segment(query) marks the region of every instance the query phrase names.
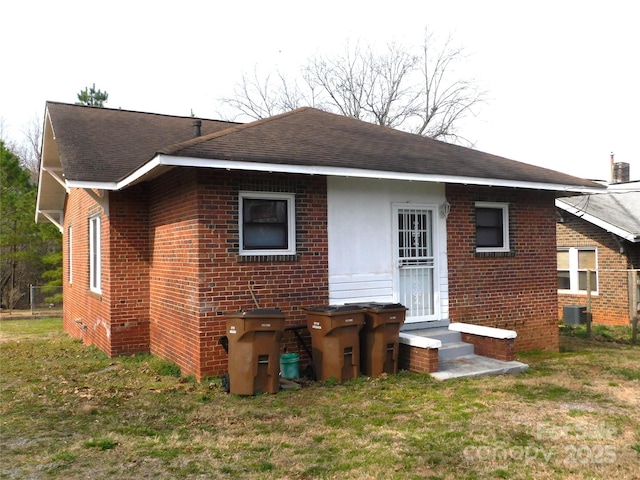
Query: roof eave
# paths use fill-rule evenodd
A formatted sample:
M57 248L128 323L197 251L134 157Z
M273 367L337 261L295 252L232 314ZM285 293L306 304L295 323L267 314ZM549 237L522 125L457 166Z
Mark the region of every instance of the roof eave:
M61 233L63 229L64 203L65 197L68 191L63 175L63 170L57 148L53 126L48 108L46 106L41 147L41 155L39 167L35 214L35 223L52 222Z
M532 189L561 192L584 193L593 193L601 191L605 188L565 184L473 177L469 177L398 172L352 168L283 164L217 159L208 159L170 155L159 153L156 157L128 175L114 185L101 184L101 186L92 186L83 184L82 188L103 188L109 190L119 190L149 178L154 177L159 169L165 170L174 167L186 167L209 168L224 170L256 171L299 174L365 178L443 183ZM68 181L69 187L75 185Z
M69 189L74 188L84 189L99 190L103 190L112 191L119 190L126 187L118 188L118 182L108 182L86 181L81 181L67 180L66 184Z
M555 203L556 207L561 209L601 228L608 232L612 233L625 240L635 243L640 242L640 234L628 231L612 224L602 219L588 213L581 209L575 207L562 201L561 199L556 199Z

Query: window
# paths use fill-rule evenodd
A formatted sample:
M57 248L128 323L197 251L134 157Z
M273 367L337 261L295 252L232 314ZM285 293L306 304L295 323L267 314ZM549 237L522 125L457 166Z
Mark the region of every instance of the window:
M509 252L509 225L508 204L504 203L482 202L476 202L475 207L476 229L476 251L481 252Z
M272 255L295 254L295 198L294 194L255 192L240 192L239 198L240 248L240 255Z
M73 283L73 241L72 228L70 225L68 228L68 282L69 284Z
M89 264L90 290L96 293L101 293L101 223L99 215L89 219Z
M594 248L563 248L557 250L558 289L566 293L587 293L587 279L588 273L590 270L590 290L594 293L598 291L597 258L597 250Z

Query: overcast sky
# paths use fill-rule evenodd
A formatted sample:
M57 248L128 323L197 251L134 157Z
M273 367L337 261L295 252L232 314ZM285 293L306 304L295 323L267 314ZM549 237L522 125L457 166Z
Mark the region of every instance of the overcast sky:
M36 116L42 120L46 100L74 103L78 92L93 83L109 93L108 107L168 114L218 118L218 99L231 95L243 72L275 70L295 71L311 56L339 51L349 40L382 45L393 40L409 45L420 45L426 25L440 37L450 37L470 55L459 74L476 79L489 95L478 116L465 122L460 133L475 143L475 149L586 178L608 179L610 152L619 161L631 164L631 179L640 179L640 62L639 8L632 0L582 1L534 1L460 0L380 1L326 0L322 2L245 0L241 2L136 0L101 2L57 0L3 0L0 5L2 23L0 93L0 114L6 135L18 140L27 123Z

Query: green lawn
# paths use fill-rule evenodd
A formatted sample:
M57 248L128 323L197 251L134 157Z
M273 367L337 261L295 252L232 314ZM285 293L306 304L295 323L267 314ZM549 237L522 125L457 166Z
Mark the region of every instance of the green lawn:
M114 359L63 334L60 319L0 321L0 384L1 390L0 479L45 478L76 479L128 478L347 479L614 479L637 478L640 465L640 348L602 338L587 341L574 331L561 337L562 353L539 352L518 357L531 365L530 371L516 375L438 382L425 375L402 373L376 379L360 378L346 384L312 383L299 390L250 398L224 394L217 378L198 383L181 375L175 365L147 355Z

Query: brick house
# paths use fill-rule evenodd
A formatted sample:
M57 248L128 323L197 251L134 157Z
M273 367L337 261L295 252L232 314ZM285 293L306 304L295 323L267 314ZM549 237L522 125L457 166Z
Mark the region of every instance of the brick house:
M507 342L509 350L558 349L554 198L563 193L595 191L601 187L592 182L473 150L305 107L246 125L49 102L46 107L36 221L53 221L63 234L64 276L64 329L71 335L97 346L111 356L147 351L177 363L184 373L201 377L225 373L228 355L218 341L225 332L225 314L260 307L278 307L285 313L287 328L304 325L306 307L364 301L399 302L409 307L404 329L418 331L418 326L449 319L462 325L491 327L503 340L487 337L477 348L491 353L494 340ZM427 372L434 369L434 343L403 342L404 367ZM298 339L288 329L282 346L290 351L301 350Z
M558 287L558 316L562 320L564 307L571 305L586 307L587 287L586 283L587 269L591 270L591 296L592 320L595 324L628 325L631 319L632 283L629 279L629 270L640 269L640 182L628 182L623 184L612 184L605 193L582 195L556 199L556 205L558 212L557 223Z

